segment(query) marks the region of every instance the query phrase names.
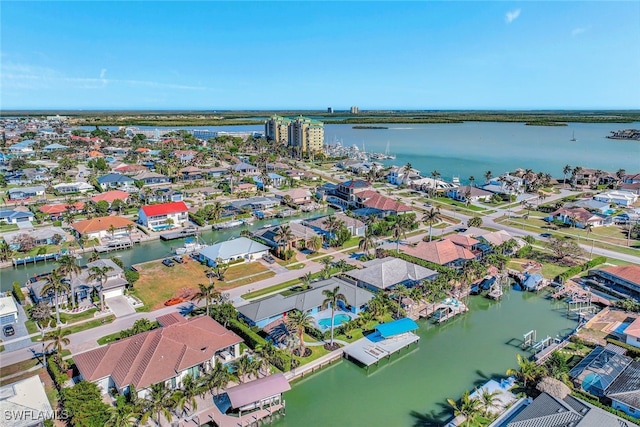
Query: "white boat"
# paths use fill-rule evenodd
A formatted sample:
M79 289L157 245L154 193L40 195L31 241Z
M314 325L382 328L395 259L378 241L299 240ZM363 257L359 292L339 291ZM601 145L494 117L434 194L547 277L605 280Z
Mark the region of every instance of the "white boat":
M184 246L176 249L175 252L176 255L187 255L198 251L206 247L207 245L199 243L197 240L191 239L186 239Z
M573 131L572 135L572 139L571 137L570 141L574 142L578 140L575 138L575 131Z
M241 220L231 220L229 221L228 221L216 224L213 225L212 228L217 229L227 229L237 227L242 225L245 223Z

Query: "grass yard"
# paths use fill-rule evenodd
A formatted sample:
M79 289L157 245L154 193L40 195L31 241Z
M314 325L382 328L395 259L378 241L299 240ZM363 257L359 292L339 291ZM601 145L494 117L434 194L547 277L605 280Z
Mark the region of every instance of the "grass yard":
M105 317L99 318L83 323L75 325L67 327L63 329L70 332L68 333L71 334L79 332L101 326L101 325L111 323L116 319L115 315L110 315Z
M239 279L237 279L230 283L216 281L216 288L223 291L257 282L275 276L275 273L272 271L265 271L267 272L259 273L250 277L246 277Z
M541 262L542 266L542 274L546 279L552 279L562 273L570 267L557 265L552 263ZM527 259L523 259L513 258L507 264L507 268L516 269L514 270L522 271L523 265L531 260Z
M256 274L266 272L270 270L259 262L245 262L243 263L237 264L230 267L225 274L225 282L228 282ZM214 280L216 284L220 283L222 286L224 282L220 282L216 280Z
M35 359L30 359L25 361L10 365L4 366L0 366L0 377L3 377L15 374L24 371L26 371L40 364L40 359L33 358ZM33 373L29 373L29 377L33 375ZM11 382L16 382L12 380Z
M0 226L0 232L8 232L18 230L19 228L17 224L3 224L1 225Z

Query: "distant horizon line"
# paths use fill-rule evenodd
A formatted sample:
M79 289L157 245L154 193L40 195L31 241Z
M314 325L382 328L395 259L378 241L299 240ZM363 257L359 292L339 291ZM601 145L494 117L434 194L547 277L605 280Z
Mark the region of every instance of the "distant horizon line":
M102 109L98 108L92 109L39 108L25 109L15 108L17 109L4 109L0 111L0 116L5 116L14 113L59 113L63 112L78 113L111 112L129 113L142 112L148 113L153 112L170 113L168 112L183 113L214 113L233 112L237 113L248 112L309 112L325 114L347 113L352 114L349 109L334 109L332 113L325 110L311 109L202 109L146 109L142 108L136 109ZM578 109L405 109L382 108L378 109L359 109L359 112L353 115L357 116L369 112L412 112L435 113L441 112L452 113L463 112L488 113L511 113L509 112L518 113L529 112L533 113L560 112L593 113L614 112L622 113L627 112L638 113L640 109L596 109L592 108Z

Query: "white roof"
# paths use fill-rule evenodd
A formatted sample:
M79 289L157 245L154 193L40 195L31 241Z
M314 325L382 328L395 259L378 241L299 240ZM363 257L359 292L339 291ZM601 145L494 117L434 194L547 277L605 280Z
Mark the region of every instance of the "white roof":
M245 237L241 237L212 245L200 250L200 254L205 257L212 260L219 258L223 260L228 260L228 259L266 251L270 249L269 247Z
M8 421L8 425L15 427L25 427L34 425L34 420L38 419L42 420L51 418L53 414L53 410L47 398L43 385L38 375L26 379L1 387L0 388L0 406L4 415L13 413L26 415L28 412L31 416L21 418L17 417Z
M17 307L13 297L9 296L10 297L0 297L0 317L11 314L16 313L18 312Z

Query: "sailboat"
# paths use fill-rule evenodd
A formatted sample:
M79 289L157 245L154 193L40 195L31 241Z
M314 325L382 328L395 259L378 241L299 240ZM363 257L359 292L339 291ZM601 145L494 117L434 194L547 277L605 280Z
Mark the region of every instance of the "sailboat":
M386 147L385 154L384 152L385 156L386 159L390 159L395 160L396 158L396 156L389 153L390 146L390 142L388 140Z
M575 131L573 131L572 138L569 140L573 142L577 141L576 137L575 139Z

